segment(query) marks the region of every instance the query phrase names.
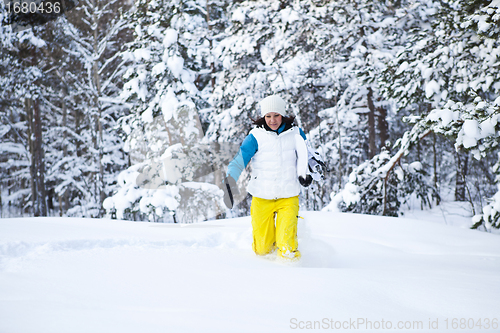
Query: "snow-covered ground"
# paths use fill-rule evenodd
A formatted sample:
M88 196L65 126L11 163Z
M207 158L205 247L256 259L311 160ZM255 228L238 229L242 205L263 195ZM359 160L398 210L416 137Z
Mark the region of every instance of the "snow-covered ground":
M0 333L152 332L280 332L341 330L345 331L438 332L498 332L500 288L500 236L450 225L422 220L321 212L300 212L299 244L303 257L299 263L292 265L279 262L273 257L256 257L251 250L251 231L249 217L185 225L72 218L24 218L0 219Z

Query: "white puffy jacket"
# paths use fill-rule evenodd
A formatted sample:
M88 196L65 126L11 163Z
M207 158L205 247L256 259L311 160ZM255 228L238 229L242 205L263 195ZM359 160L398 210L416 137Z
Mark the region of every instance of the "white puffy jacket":
M272 199L287 198L299 195L301 187L297 176L306 177L308 159L307 156L307 150L305 142L301 136L298 127L294 126L278 135L277 133L260 128L254 128L250 133L256 138L258 145L258 150L252 158L252 174L247 190L253 196L265 199Z

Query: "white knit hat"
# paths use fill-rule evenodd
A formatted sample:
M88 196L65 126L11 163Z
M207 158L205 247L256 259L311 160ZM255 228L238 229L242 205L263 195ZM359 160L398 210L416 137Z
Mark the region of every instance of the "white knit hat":
M286 106L285 102L282 98L277 95L270 95L262 100L260 103L261 109L261 116L264 117L267 113L272 112L278 113L279 114L283 116L285 116L285 106Z

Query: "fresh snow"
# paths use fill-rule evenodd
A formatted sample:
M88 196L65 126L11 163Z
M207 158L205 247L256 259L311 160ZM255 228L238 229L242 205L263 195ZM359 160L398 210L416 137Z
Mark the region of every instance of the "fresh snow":
M498 235L428 221L421 215L422 220L326 212L301 212L299 222L299 246L303 256L298 264L281 263L274 256L258 257L252 253L250 218L246 217L193 224L171 224L75 218L22 218L0 219L0 333L105 332L291 332L321 323L322 328L342 324L346 330L367 331L369 321L375 326L384 322L385 331L451 332L452 318L482 320L498 318L500 263L500 244ZM399 323L406 326L421 323L421 329L394 330ZM429 322L435 325L438 319L439 330L429 329ZM450 327L445 330L446 318ZM389 321L393 329L387 329ZM466 332L495 330L472 330Z
M171 46L172 44L176 42L178 38L178 34L177 30L171 28L167 28L165 32L165 36L163 40L163 44L165 48L167 48Z

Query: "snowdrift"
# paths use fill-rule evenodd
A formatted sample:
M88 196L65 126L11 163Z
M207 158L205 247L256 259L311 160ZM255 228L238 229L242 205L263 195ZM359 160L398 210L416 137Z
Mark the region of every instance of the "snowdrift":
M251 250L252 237L249 217L185 225L89 219L48 218L0 219L0 332L86 332L291 332L299 330L413 331L430 332L462 330L460 324L469 325L466 331L493 331L498 319L500 264L500 239L497 235L418 220L323 212L302 212L299 221L299 247L304 258L295 265L278 262L274 256L256 257Z

